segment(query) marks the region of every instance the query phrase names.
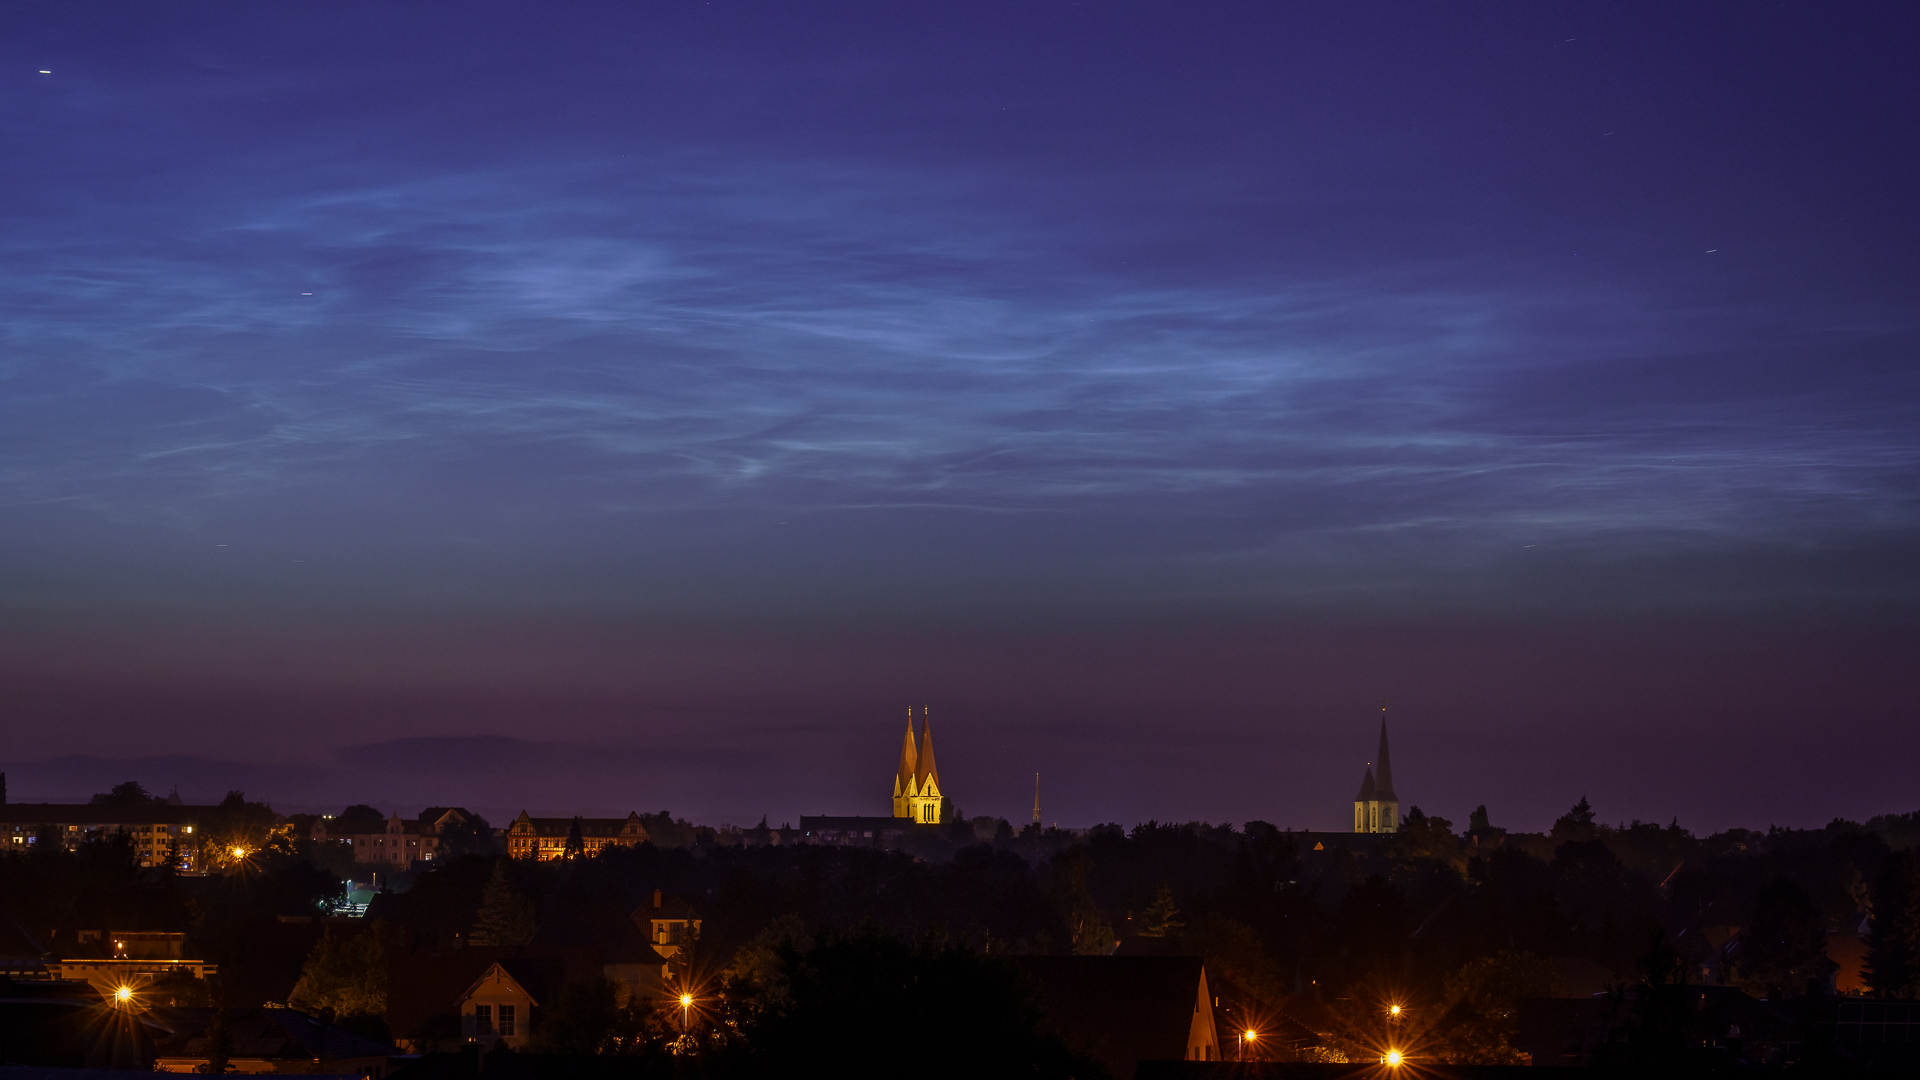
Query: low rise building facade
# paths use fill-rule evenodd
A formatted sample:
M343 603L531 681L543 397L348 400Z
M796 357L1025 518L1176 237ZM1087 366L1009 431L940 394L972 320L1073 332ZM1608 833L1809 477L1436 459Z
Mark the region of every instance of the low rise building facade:
M16 852L28 852L43 843L58 844L72 851L88 841L109 841L123 837L131 848L137 864L143 867L163 867L173 858L176 872L200 874L210 861L203 851L203 842L209 839L201 825L215 808L168 801L139 806L114 806L90 804L0 803L0 847Z
M379 828L369 828L365 819L322 818L314 822L310 835L315 841L345 844L352 848L356 862L394 870L405 870L419 863L432 863L446 854L442 833L451 826L463 824L470 820L470 815L461 808L433 808L438 811L411 821L394 812Z
M894 848L910 829L917 827L912 818L847 815L832 815L810 816L804 815L800 817L799 842L838 846L869 846L885 848Z
M636 847L648 840L648 831L636 811L624 818L549 817L535 818L523 810L504 832L506 850L510 857L546 861L566 857L568 841L577 825L580 831L580 855L590 857L609 847Z

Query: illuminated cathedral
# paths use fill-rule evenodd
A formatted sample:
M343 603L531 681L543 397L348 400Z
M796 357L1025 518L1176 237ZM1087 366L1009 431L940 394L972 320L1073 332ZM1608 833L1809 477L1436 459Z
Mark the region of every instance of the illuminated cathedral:
M924 706L922 730L917 739L910 707L907 716L908 721L893 790L893 817L906 818L918 824L935 824L946 818L946 800L941 788L933 744L930 719Z
M1397 833L1399 812L1397 798L1393 788L1384 706L1382 712L1377 761L1369 764L1354 803L1354 833Z

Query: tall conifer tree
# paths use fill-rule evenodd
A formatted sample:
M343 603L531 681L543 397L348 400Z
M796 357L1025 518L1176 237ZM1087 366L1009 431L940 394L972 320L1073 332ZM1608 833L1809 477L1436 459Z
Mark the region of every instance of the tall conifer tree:
M486 888L469 940L474 945L524 945L531 941L538 926L532 901L513 890L507 874L508 860L504 857L496 860L493 873Z

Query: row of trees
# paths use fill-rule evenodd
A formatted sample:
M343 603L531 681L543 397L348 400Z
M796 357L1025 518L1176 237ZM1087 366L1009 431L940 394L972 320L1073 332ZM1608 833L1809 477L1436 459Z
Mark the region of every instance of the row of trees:
M373 933L298 939L276 916L314 913L338 895L337 850L284 836L265 842L236 875L180 880L134 868L129 848L112 840L0 859L0 908L27 926L54 927L82 894L106 888L157 897L203 957L220 963L238 1004L291 993L299 1003L341 1018L378 1018L384 987L384 950L395 945L532 942L594 910L633 911L659 890L691 900L705 929L686 954L690 977L713 989L714 1029L744 1030L780 1014L751 1003L776 957L790 983L808 963L839 964L887 948L905 971L946 950L985 959L1019 953L1179 952L1206 956L1210 972L1259 1001L1296 1008L1309 1001L1358 1030L1381 994L1418 1004L1442 1053L1466 1060L1501 1060L1519 999L1553 991L1569 961L1587 961L1623 980L1637 979L1661 941L1683 983L1715 977L1776 1000L1804 994L1824 980L1828 935L1867 928L1869 985L1876 994L1920 997L1920 867L1911 845L1913 815L1806 830L1732 831L1698 838L1675 823L1605 825L1582 799L1545 835L1504 834L1478 810L1464 832L1415 808L1394 837L1312 844L1264 822L1107 824L1084 835L1029 829L983 842L954 828L913 853L814 846L732 846L689 826L681 844L610 849L595 857L540 864L477 852L453 859L377 900ZM659 1017L586 986L552 1009L554 1046L661 1047L678 1038ZM271 812L235 795L236 828ZM1741 944L1729 958L1712 947L1737 926ZM810 962L814 948L849 943ZM265 969L291 964L281 983Z
M589 899L632 909L657 888L689 897L702 911L707 929L689 956L704 973L735 971L770 926L824 939L858 931L912 943L928 935L986 956L1026 952L1169 952L1202 954L1215 974L1266 1003L1315 1001L1336 1019L1349 1011L1357 1031L1383 994L1420 1004L1424 1016L1449 1018L1432 1036L1443 1053L1465 1060L1503 1060L1518 1000L1558 992L1568 961L1585 961L1624 983L1636 979L1660 944L1683 982L1725 981L1774 1000L1804 995L1825 985L1827 935L1868 928L1872 991L1896 996L1920 995L1920 870L1911 849L1893 850L1880 829L1841 821L1816 830L1736 831L1697 838L1675 823L1604 825L1583 799L1546 835L1505 835L1479 814L1466 833L1414 808L1400 833L1378 845L1334 841L1307 851L1295 835L1257 821L1238 827L1200 823L1103 826L1082 837L1052 832L968 844L955 837L946 856L815 846L610 849L596 858L545 864L476 860L443 866L382 903L397 932L415 939L532 940L539 928ZM1738 928L1740 945L1729 957L1714 948L1729 928Z

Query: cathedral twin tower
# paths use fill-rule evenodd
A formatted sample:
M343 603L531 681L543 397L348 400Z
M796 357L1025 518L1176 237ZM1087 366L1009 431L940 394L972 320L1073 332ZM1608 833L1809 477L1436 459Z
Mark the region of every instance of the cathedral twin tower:
M907 818L918 824L937 824L945 819L945 799L941 791L933 745L930 721L923 706L923 731L917 740L911 709L908 710L908 722L893 790L893 817Z

